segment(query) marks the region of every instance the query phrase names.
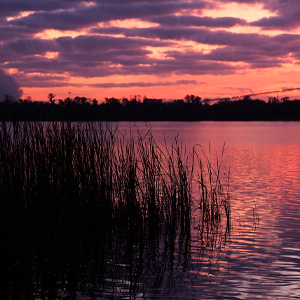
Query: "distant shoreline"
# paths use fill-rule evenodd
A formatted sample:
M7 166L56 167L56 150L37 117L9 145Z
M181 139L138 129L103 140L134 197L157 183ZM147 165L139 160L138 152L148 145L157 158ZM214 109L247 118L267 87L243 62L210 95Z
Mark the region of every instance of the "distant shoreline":
M254 100L243 100L228 102L219 102L212 105L201 102L201 98L193 102L187 102L184 100L176 100L169 102L164 102L160 99L145 99L141 101L134 100L121 102L122 101L111 97L104 103L99 104L95 101L92 103L87 102L81 103L70 100L66 101L60 100L59 104L46 102L28 101L6 101L0 102L0 121L147 121L151 122L160 121L259 121L300 121L300 100L291 100L279 101L275 98L267 102L258 99Z

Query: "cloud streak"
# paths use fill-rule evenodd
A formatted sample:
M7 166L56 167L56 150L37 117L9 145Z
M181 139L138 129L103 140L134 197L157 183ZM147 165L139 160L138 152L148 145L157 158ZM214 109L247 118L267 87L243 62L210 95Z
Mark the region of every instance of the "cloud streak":
M138 87L149 87L168 86L187 85L206 84L204 83L199 83L195 80L189 80L191 81L185 80L180 80L182 81L170 82L140 82L120 83L105 83L89 84L88 86L92 87L103 88L119 88Z
M244 26L248 23L244 20L239 18L227 17L221 17L217 18L209 17L202 17L190 15L185 15L181 16L162 16L149 18L148 21L162 25L167 26L188 27L192 26L199 27L225 28L229 28L238 25Z
M16 26L24 26L30 28L50 29L63 30L76 30L83 27L87 27L102 22L106 22L118 20L135 19L143 19L158 16L173 14L182 10L197 9L204 9L207 5L203 2L187 2L182 1L178 2L166 2L161 4L149 2L143 3L128 3L121 5L110 5L98 4L90 6L85 6L81 7L77 10L64 10L45 12L36 12L25 17L8 22L8 24Z

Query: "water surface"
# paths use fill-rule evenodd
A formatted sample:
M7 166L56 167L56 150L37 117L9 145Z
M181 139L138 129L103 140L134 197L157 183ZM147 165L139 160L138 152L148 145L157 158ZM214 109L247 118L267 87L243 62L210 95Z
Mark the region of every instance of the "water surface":
M196 229L192 232L191 253L188 270L175 270L173 275L176 279L173 288L161 286L154 298L161 299L253 299L259 298L266 299L296 299L300 298L300 172L300 123L294 122L160 122L148 124L137 122L129 124L136 127L140 130L145 130L150 126L157 142L172 141L177 134L187 148L187 152L191 152L193 145L198 144L213 158L220 157L225 143L225 150L223 158L223 170L228 170L230 165L230 186L232 210L232 228L230 234L213 236L216 240L211 248L204 246ZM117 123L120 129L129 128L128 123ZM154 297L141 292L140 297L149 299Z

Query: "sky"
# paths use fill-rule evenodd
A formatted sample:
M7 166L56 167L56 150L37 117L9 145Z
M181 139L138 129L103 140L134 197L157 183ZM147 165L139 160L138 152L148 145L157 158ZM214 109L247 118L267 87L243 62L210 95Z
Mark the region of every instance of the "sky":
M93 1L71 0L0 0L0 100L6 93L17 98L31 96L33 100L47 100L48 93L54 93L57 99L65 99L71 92L71 97L83 96L102 100L106 97L131 97L135 95L167 99L181 99L187 94L193 94L205 98L226 97L300 87L300 0L191 0L97 0ZM300 91L283 96L297 97Z

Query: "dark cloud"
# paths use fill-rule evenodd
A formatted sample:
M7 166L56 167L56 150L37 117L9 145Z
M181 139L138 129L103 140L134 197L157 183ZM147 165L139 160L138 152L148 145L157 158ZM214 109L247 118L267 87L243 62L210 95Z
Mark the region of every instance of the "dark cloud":
M103 36L80 36L75 38L63 37L51 42L55 45L47 45L48 41L31 41L37 46L23 50L27 54L43 53L48 49L60 51L57 57L50 59L40 56L31 55L25 58L21 59L17 55L11 56L11 60L5 64L5 68L15 68L21 71L29 73L55 73L62 74L68 71L72 76L95 77L103 77L117 74L122 75L129 75L150 74L157 75L174 73L177 74L228 74L236 69L226 63L201 61L201 57L196 58L193 52L189 52L189 58L194 57L194 60L189 59L187 62L186 56L170 56L165 59L150 58L151 51L143 49L147 46L161 46L166 45L164 42L131 38L119 38ZM0 49L0 55L7 47L11 54L17 51L23 51L21 45L32 44L27 40L23 41L13 42Z
M171 3L169 2L174 3L182 2L182 0L110 0L110 4L115 5L131 4L140 3ZM215 5L206 1L207 0L193 0L193 2L197 3L201 3L201 4L206 6L207 7L215 7ZM98 3L107 4L107 1L105 0L95 0L94 3Z
M49 29L66 30L75 30L77 29L91 26L100 22L104 22L116 20L123 20L135 18L139 19L143 19L151 17L173 14L182 10L193 9L204 9L207 5L206 1L200 2L196 1L192 2L179 1L181 2L149 3L132 3L120 5L108 5L100 4L89 6L85 6L75 10L62 10L51 12L37 12L25 17L8 22L8 24L19 26L25 26L31 28Z
M258 3L263 5L265 9L278 13L278 15L285 14L289 14L294 12L300 9L300 4L299 0L218 0L219 3L233 3L244 4L253 5Z
M103 0L96 0L92 1L86 0L28 0L1 0L1 5L0 16L4 17L13 16L18 16L22 12L49 12L67 10L73 10L86 7L92 3L96 4L107 5L109 1ZM182 0L130 0L110 0L109 5L113 7L119 6L130 5L137 5L150 3L154 4L175 3L182 3ZM203 8L206 7L214 7L214 5L204 0L195 0L192 2L197 3Z
M180 60L186 62L186 63L199 60L206 61L231 62L242 62L247 63L253 68L268 68L276 66L279 66L286 61L285 60L278 58L276 54L274 54L274 57L270 56L267 56L265 52L259 50L251 49L225 47L225 48L216 49L207 54L197 53L185 53L177 51L171 52L168 53L168 56L176 60Z
M233 27L237 25L245 25L248 23L244 20L239 18L227 17L214 18L210 17L201 17L190 15L183 15L181 16L170 16L156 17L150 18L147 20L155 23L159 23L160 25L171 26L187 26L204 27L227 28Z
M281 44L285 45L300 41L300 35L296 34L281 34L274 37L273 36L273 40Z
M76 84L72 84L67 81L32 81L34 80L30 81L21 82L22 87L27 88L25 87L32 88L44 88L61 87L74 86L78 87L82 87L82 85Z
M19 83L22 87L38 88L39 87L59 87L70 86L69 78L65 76L47 75L33 75L21 73L17 73L14 77Z
M9 41L27 37L31 36L37 33L41 30L37 28L31 28L16 26L0 25L0 42L3 41Z
M134 50L142 48L148 46L157 47L170 46L174 43L168 41L166 42L164 41L146 40L124 37L100 36L96 35L92 35L82 36L84 35L73 38L69 37L61 37L56 39L56 41L63 51L72 51L70 52L79 51L85 51L91 53L93 53L105 50L117 50L121 52L123 51Z
M284 33L273 37L263 34L229 32L231 27L249 25L246 21L240 18L226 17L214 18L200 15L203 9L217 7L223 3L237 3L250 5L260 3L267 9L277 15L250 23L250 25L268 29L294 29L300 27L300 0L220 0L216 1L206 0L110 0L96 0L92 2L80 0L0 0L0 68L5 69L14 68L20 71L17 80L25 87L52 87L69 86L69 76L81 76L87 78L120 75L155 75L162 78L171 74L182 75L203 75L207 74L220 75L233 74L242 68L268 68L280 66L284 63L300 58L300 35ZM85 30L89 33L74 38L67 36L51 39L41 39L34 36L47 29L68 30ZM151 28L123 28L110 26L112 21L124 20L135 19L152 23ZM180 84L189 84L189 82L178 82L161 81L154 83L146 83L138 82L118 84L110 83L101 83L98 87L154 86ZM192 41L200 45L210 45L218 47L209 52L195 51L185 41ZM156 47L165 53L160 57L153 55ZM56 52L56 55L46 57L46 52ZM161 47L175 49L179 51L162 50ZM18 17L7 22L8 16ZM99 22L104 22L105 27L99 27ZM30 12L26 17L21 12ZM45 74L40 76L32 75L35 73Z
M223 30L217 30L213 31L205 28L166 28L162 27L140 28L131 28L129 29L125 28L106 27L102 28L92 28L91 33L110 34L122 34L128 37L141 37L150 39L171 40L181 41L182 40L187 40L194 41L201 44L234 46L253 47L263 45L263 44L272 42L272 38L266 35L258 34L234 33Z
M262 2L264 4L265 8L277 13L279 15L287 15L292 14L296 11L300 11L300 4L299 0L266 0L264 1L259 1Z
M94 88L112 88L116 87L118 88L141 87L169 86L186 85L206 84L200 81L200 83L195 80L181 80L174 82L140 82L118 83L106 83L84 84L77 84L69 82L68 79L61 76L20 76L20 82L23 87L37 88L40 87L68 87L66 86L79 87L86 86Z
M286 34L273 37L256 34L250 35L252 40L248 41L249 35L232 33L224 31L212 31L200 29L188 28L183 31L179 30L155 28L146 29L104 28L105 32L111 30L115 32L139 37L117 37L92 35L93 36L63 37L52 40L26 39L7 43L0 47L0 55L7 63L2 67L9 68L15 68L26 73L38 72L44 74L54 73L61 74L68 73L72 76L95 77L102 77L116 75L130 75L151 74L160 76L164 74L191 74L195 75L210 74L229 74L238 70L237 66L230 65L231 62L244 62L249 64L251 68L264 68L278 66L285 62L289 53L298 53L300 48L300 36ZM158 47L174 45L173 40L187 39L192 37L205 43L217 44L226 43L225 47L215 49L206 54L198 51L168 51L165 58L157 59L148 55L153 53L145 47ZM140 36L150 35L151 36L168 37L168 42L155 39L141 39ZM48 51L56 51L58 56L50 59L37 55L42 55ZM195 31L203 34L196 37ZM160 32L167 33L165 36Z
M219 3L233 3L244 4L253 5L257 3L264 3L268 1L269 0L218 0Z
M243 62L247 63L251 65L251 67L255 66L255 68L262 68L278 66L282 65L283 63L290 62L290 58L287 58L290 52L290 48L276 43L271 43L268 45L263 45L260 47L249 48L245 47L225 47L212 50L210 53L206 54L199 55L198 59L207 60L227 62ZM192 57L191 59L196 59Z
M170 82L140 82L120 83L105 83L89 84L88 86L92 87L101 88L112 88L116 87L120 88L137 87L146 87L163 86L167 86L186 85L191 85L202 84L200 83L199 83L195 80L180 80L182 81Z
M0 49L4 49L3 50L11 53L15 53L19 55L30 55L43 54L47 52L53 51L57 51L58 49L56 42L50 40L38 39L21 39L13 41L7 43L3 45Z
M154 47L161 46L169 46L173 44L169 42L150 40L143 40L132 38L119 38L107 36L79 36L74 38L68 37L61 37L53 40L27 39L9 42L0 46L0 63L10 62L4 67L20 68L20 71L48 73L56 72L63 73L65 68L66 73L71 65L73 69L77 66L79 74L83 68L93 68L97 66L109 67L108 63L127 65L135 65L149 63L154 63L148 56L151 52L144 48L148 46ZM51 58L41 57L47 52L58 52L58 57Z
M136 66L129 68L130 74L134 74L136 75L143 74L147 74L160 76L164 76L168 74L185 75L204 75L208 74L217 75L221 75L232 74L236 72L237 68L226 63L218 62L210 62L200 60L198 61L189 61L179 58L178 60L172 59L166 59L157 61L154 65L150 66ZM121 68L125 71L127 69Z
M216 45L224 47L213 50L207 55L197 53L197 59L219 61L236 62L240 62L254 63L258 61L264 60L265 64L258 64L255 66L271 66L276 65L278 66L286 60L289 54L298 53L300 48L300 35L284 34L273 37L261 34L234 33L222 30L212 30L201 28L165 28L161 27L149 28L129 28L131 29L110 27L108 28L93 28L90 32L97 32L103 34L122 34L129 37L141 37L150 39L154 39L178 41L189 40L194 41L200 44ZM189 57L193 57L192 53Z
M19 61L19 62L26 61L33 61L37 59L39 55L45 55L46 52L53 52L57 51L57 44L55 41L38 39L19 39L21 40L16 40L4 43L0 46L0 63L3 63Z
M204 74L227 74L235 72L236 68L226 63L217 62L195 61L188 61L178 58L178 60L170 59L158 59L138 60L138 64L137 62L128 63L128 61L123 61L118 57L113 61L88 61L84 60L79 61L71 60L70 61L62 60L59 58L49 60L49 59L40 58L36 59L28 59L21 62L18 61L9 63L4 66L11 68L15 68L21 71L29 73L46 73L63 74L67 72L72 76L80 76L88 78L95 77L103 77L115 75L152 75L163 76L169 74L176 74L180 75L185 74L199 75Z
M219 0L219 2L224 3L231 3L233 2L241 4L248 4L250 5L258 3L263 4L264 8L272 12L272 13L276 13L276 16L266 17L254 22L250 23L250 25L260 27L265 30L288 30L298 28L300 25L300 0Z
M281 63L277 62L278 61L273 61L269 59L270 60L263 60L259 61L259 60L251 64L250 67L252 69L263 69L279 67L281 66Z
M18 16L22 12L27 12L46 11L50 12L51 11L66 9L74 9L76 6L76 4L84 3L83 1L77 0L37 0L39 1L33 0L1 0L1 5L0 16Z
M15 68L22 72L27 73L38 73L47 74L52 73L63 74L68 71L70 67L72 66L73 70L76 66L79 69L82 67L75 63L71 65L67 62L61 61L57 59L49 59L41 57L38 57L34 58L29 58L22 60L16 60L8 63L4 65L6 68ZM80 73L80 70L77 71Z
M1 69L0 70L0 100L4 100L5 93L6 95L12 96L17 100L21 97L23 93L19 85L13 77L7 74Z
M80 61L91 61L104 60L109 61L111 57L121 57L146 56L151 53L149 50L145 50L145 47L167 47L173 45L174 43L170 41L161 41L140 39L136 38L104 36L92 35L86 36L78 36L74 38L70 37L62 37L51 40L40 39L36 38L26 39L20 39L3 43L0 47L0 61L4 62L8 60L19 60L28 59L28 56L39 61L40 57L32 57L35 55L43 55L48 52L58 52L61 59Z
M264 18L257 21L253 22L250 23L251 26L256 26L260 27L265 30L272 30L277 29L282 30L286 30L298 28L300 25L300 8L299 11L297 11L291 14L285 15L276 16L267 18Z

